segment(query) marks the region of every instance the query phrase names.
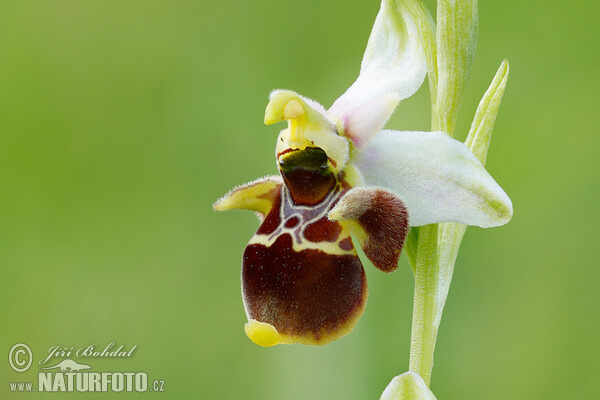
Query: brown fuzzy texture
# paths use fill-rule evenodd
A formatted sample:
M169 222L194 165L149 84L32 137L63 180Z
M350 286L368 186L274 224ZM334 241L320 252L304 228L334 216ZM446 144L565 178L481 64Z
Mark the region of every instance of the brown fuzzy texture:
M249 244L244 252L242 273L243 295L249 318L273 325L279 333L309 339L317 344L323 344L346 331L356 320L361 313L365 305L367 289L366 277L361 263L357 255L333 255L320 250L308 249L297 252L293 250L292 239L288 233L280 235L270 248L260 244Z
M353 249L354 248L351 237L349 236L340 241L338 245L343 250L349 251Z
M281 203L281 196L280 189L278 194L273 200L273 205L271 210L262 223L257 232L259 234L263 234L267 235L273 233L279 226L281 222L280 217L279 211Z
M409 229L408 222L408 216L406 208L401 200L394 195L388 192L377 190L374 195L370 206L359 219L359 223L367 233L368 238L364 246L365 253L376 267L386 272L391 272L397 268L400 254Z
M397 268L400 254L405 240L409 230L407 210L400 198L388 191L376 188L357 188L350 191L341 199L338 205L343 209L342 217L347 220L356 220L365 233L365 240L361 245L366 255L378 269L389 273Z
M338 222L334 221L330 221L327 217L324 217L308 225L304 230L303 235L308 241L315 242L335 242L338 238L342 230L341 226Z

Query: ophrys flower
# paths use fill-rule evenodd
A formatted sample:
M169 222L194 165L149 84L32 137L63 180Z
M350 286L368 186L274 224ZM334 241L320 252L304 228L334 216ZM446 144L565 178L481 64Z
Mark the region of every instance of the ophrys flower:
M271 124L287 120L288 126L277 138L276 155L280 176L266 177L237 188L215 203L215 210L240 208L256 211L263 221L244 251L242 270L243 299L249 321L245 327L246 333L255 343L265 346L283 343L325 344L350 332L363 312L367 297L367 287L364 270L355 249L351 233L377 268L387 272L395 270L409 227L440 222L455 222L486 227L505 224L512 216L512 206L509 198L466 146L442 132L404 132L381 130L401 99L408 97L419 88L426 74L426 62L415 21L399 2L383 0L368 43L357 80L328 110L316 102L290 91L280 90L272 92L265 116L265 124Z

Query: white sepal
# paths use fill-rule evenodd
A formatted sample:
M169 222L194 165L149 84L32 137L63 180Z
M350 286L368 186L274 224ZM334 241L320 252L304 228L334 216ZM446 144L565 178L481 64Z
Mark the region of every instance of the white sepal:
M394 191L407 206L410 226L417 226L442 222L455 222L483 227L501 226L512 218L512 204L510 199L468 148L463 143L453 139L443 132L402 132L385 130L375 136L368 147L358 154L354 164L363 176L366 185L382 186Z

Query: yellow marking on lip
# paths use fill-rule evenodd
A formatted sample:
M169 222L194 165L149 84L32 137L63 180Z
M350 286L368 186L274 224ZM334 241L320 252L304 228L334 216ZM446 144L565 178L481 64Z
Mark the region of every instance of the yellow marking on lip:
M280 334L274 326L270 324L251 319L243 326L246 334L252 342L263 347L270 347L279 344L292 344L296 343L308 345L317 345L322 346L340 338L350 333L354 328L364 311L368 295L368 287L365 285L360 306L353 315L334 331L324 331L318 340L311 335L290 335Z
M283 234L290 234L292 237L293 249L295 252L299 252L303 250L320 250L328 254L335 255L357 255L355 248L346 251L339 246L339 242L348 236L350 232L344 229L340 232L338 239L334 242L312 242L304 239L302 244L298 244L293 234L289 231L284 231ZM248 245L257 244L263 245L270 248L280 235L277 235L269 240L268 235L259 234L255 234L249 241ZM341 225L344 228L344 224Z
M264 323L250 318L249 322L244 325L244 329L246 334L254 343L263 347L270 347L280 343L282 343L282 339L275 327L267 323Z

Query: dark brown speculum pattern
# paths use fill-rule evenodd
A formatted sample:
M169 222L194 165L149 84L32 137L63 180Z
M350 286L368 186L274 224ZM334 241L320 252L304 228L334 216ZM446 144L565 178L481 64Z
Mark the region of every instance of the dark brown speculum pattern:
M338 331L347 331L362 312L366 300L367 288L365 273L347 231L337 222L328 220L327 214L349 188L327 169L327 159L321 149L307 149L281 158L280 169L285 182L273 207L246 248L243 257L242 279L244 300L249 318L273 325L280 334L303 339L308 342L325 343L340 335Z
M301 151L294 151L281 156L279 161L280 171L285 183L289 190L295 204L310 206L320 203L334 188L336 184L336 178L334 174L329 171L328 160L327 156L323 150L316 148L308 148Z
M361 263L356 255L332 255L320 250L308 249L294 252L291 234L286 233L279 236L270 247L259 244L248 245L244 253L243 273L244 295L250 318L273 325L280 333L295 336L308 336L319 342L322 338L343 327L363 306L366 287L366 277Z

